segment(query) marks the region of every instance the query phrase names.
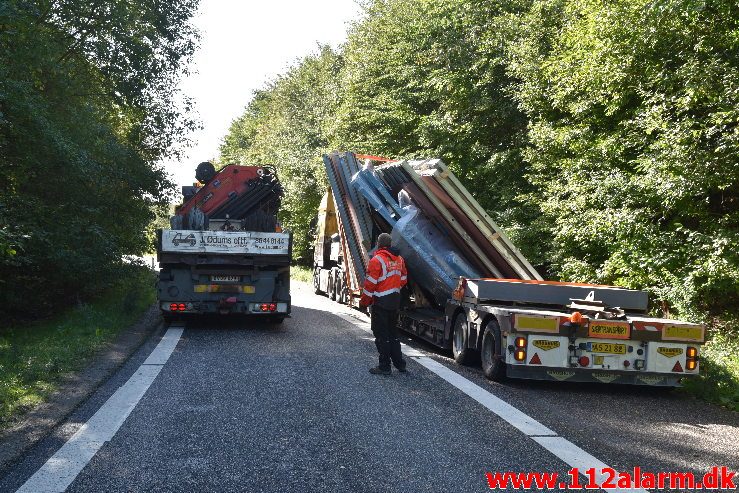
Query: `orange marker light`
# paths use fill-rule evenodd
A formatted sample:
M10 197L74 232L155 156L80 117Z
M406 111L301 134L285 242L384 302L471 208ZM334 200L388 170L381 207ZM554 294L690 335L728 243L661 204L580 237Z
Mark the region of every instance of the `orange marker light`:
M570 322L576 324L581 324L583 319L583 317L581 313L576 311L571 314L570 318Z
M688 359L686 362L686 370L691 371L695 370L697 367L697 360L693 359Z
M526 357L526 352L523 350L516 350L514 354L514 357L516 361L524 361Z
M518 348L525 348L526 346L526 339L523 337L517 337L515 340L515 346Z
M687 347L686 354L687 358L696 358L698 354L697 348L693 347Z

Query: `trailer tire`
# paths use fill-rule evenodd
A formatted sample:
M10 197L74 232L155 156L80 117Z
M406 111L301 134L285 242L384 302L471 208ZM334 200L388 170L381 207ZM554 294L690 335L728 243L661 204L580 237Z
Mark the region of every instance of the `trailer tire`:
M313 276L313 286L314 294L319 294L321 293L320 289L320 285L319 278L320 274L319 267L315 267L314 269Z
M493 319L485 326L482 338L481 349L481 362L484 375L489 379L495 381L500 381L504 379L506 367L505 362L501 354L501 338L500 329L497 320Z
M336 301L341 304L345 304L345 296L346 296L344 283L339 271L337 270L335 273L335 281Z
M336 286L334 274L334 271L332 270L329 275L328 280L328 296L332 301L336 301L337 298L336 293Z
M348 290L346 286L342 280L342 285L341 294L339 302L342 304L347 305L349 302L349 297Z
M476 351L471 348L467 347L467 343L469 335L468 333L467 326L468 326L466 317L464 313L459 313L455 318L453 326L452 339L452 351L454 359L458 364L465 365L469 365L474 363L478 355Z

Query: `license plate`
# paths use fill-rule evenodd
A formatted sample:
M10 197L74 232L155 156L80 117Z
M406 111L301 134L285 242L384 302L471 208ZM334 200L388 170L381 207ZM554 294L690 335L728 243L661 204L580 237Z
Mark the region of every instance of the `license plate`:
M234 275L215 275L211 276L211 281L214 282L239 282L240 280L240 276Z
M663 327L662 338L665 340L687 340L699 342L703 342L704 338L704 328L701 326L683 326L667 325Z
M626 354L626 344L604 343L591 343L591 351L595 353L623 354Z

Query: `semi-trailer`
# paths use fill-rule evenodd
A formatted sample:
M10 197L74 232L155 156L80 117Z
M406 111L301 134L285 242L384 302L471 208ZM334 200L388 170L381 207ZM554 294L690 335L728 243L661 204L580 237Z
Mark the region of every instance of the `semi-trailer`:
M650 316L647 292L604 285L545 281L440 159L360 164L353 153L333 153L324 157L330 188L319 209L314 268L314 289L353 306L358 306L365 271L378 233L387 232L393 236L393 245L406 260L410 284L397 322L401 329L450 351L457 363L468 364L480 361L485 376L496 381L506 377L527 379L678 386L683 378L700 373L700 349L705 339L705 328L699 324Z

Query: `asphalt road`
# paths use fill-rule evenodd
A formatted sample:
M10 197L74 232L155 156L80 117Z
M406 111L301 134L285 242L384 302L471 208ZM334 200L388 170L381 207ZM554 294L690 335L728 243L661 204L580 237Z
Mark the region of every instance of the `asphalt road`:
M476 492L488 490L486 471L548 471L565 477L569 467L558 451L549 451L511 424L429 369L430 365L409 357L409 373L375 377L366 370L377 362L371 335L361 329L363 317L296 284L293 290L293 317L279 327L247 321L205 320L187 323L169 358L165 358L139 400L124 401L133 407L112 436L97 439L91 460L80 463L67 492L195 491L200 492L385 492ZM478 369L458 366L446 355L419 341L406 340L406 351L449 368L456 379L478 385L484 393L496 396L600 461L619 470L690 471L701 474L714 465L739 470L739 414L670 393L632 387L534 382L490 383ZM49 437L43 440L1 476L0 492L12 492L22 486L76 433L89 427L114 402L122 387L146 367L159 340L152 340Z

